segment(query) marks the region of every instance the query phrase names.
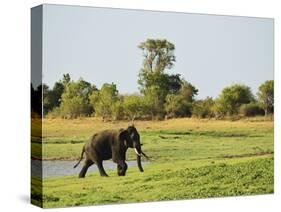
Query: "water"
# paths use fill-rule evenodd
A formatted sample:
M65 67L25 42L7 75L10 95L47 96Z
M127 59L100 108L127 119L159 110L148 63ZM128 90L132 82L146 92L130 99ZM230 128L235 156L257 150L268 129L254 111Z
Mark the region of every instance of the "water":
M83 160L74 170L73 166L79 161L65 161L57 160L49 161L31 160L32 177L33 176L38 177L42 176L44 178L46 177L63 176L76 174L78 176L79 173L82 168L83 164ZM116 171L117 165L117 164L111 161L103 161L103 166L105 170L111 169L115 169ZM88 168L87 174L98 171L98 167L94 164ZM135 161L126 161L128 168L132 167L137 166L137 162ZM142 162L142 166L148 163L150 162ZM42 166L42 171L41 169Z

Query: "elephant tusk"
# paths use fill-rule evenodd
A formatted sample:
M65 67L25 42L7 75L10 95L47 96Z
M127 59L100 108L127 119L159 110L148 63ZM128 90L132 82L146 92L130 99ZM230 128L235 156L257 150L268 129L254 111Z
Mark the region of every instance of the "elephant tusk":
M136 148L134 148L135 152L138 156L141 156L141 154L139 154Z

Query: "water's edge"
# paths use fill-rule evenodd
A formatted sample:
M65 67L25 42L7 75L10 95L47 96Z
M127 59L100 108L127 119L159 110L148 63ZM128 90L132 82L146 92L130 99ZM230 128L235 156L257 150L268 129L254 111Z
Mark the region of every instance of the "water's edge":
M33 177L40 177L42 176L43 178L48 177L63 176L76 174L78 175L83 165L83 161L75 168L72 167L78 162L77 160L73 161L54 160L44 161L31 159L31 173ZM112 161L108 160L109 161L103 161L103 165L105 170L110 169L116 169L117 165L117 164ZM137 166L137 162L135 161L126 161L128 168L130 167ZM89 168L87 173L98 171L98 169L96 165L95 164L90 167ZM142 165L150 163L148 162L142 162ZM42 166L42 171L41 169Z

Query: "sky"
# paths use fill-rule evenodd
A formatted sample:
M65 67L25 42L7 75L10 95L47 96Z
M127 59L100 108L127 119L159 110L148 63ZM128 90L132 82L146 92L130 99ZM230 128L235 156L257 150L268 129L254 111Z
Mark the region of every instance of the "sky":
M72 6L43 5L43 82L52 87L65 73L69 73L72 79L76 80L81 78L94 84L99 88L105 83L116 83L119 93L125 94L138 92L138 73L142 66L143 57L142 52L137 46L148 38L157 39L166 39L175 45L175 51L176 61L174 67L170 70L166 73L179 73L186 80L194 85L199 91L197 98L217 97L223 88L235 83L247 84L255 94L258 90L258 86L266 80L274 79L274 63L273 59L274 45L274 26L273 19L265 18L257 18L180 13L100 8Z

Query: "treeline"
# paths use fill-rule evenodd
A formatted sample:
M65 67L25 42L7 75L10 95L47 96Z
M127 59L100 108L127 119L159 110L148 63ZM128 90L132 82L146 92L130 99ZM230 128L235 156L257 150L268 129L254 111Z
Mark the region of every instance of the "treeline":
M149 39L137 46L143 53L143 65L139 73L138 81L140 93L136 94L123 95L119 93L116 84L112 83L105 83L99 89L94 85L82 79L76 81L72 80L69 74L63 75L62 79L55 83L52 89L46 85L40 86L36 89L32 88L31 92L33 97L40 97L39 93L43 91L43 115L47 117L75 118L83 116L93 116L100 117L104 120L116 120L125 119L129 120L140 119L159 119L180 117L217 118L221 118L238 115L246 116L265 115L274 112L274 84L273 80L266 81L260 85L259 90L256 96L252 93L250 88L246 85L236 84L230 86L223 89L220 95L216 98L207 97L206 99L196 100L195 98L198 94L198 90L195 86L188 82L178 74L170 74L166 71L172 68L176 60L174 53L175 46L166 40L153 39ZM33 103L33 111L37 111L35 103Z

